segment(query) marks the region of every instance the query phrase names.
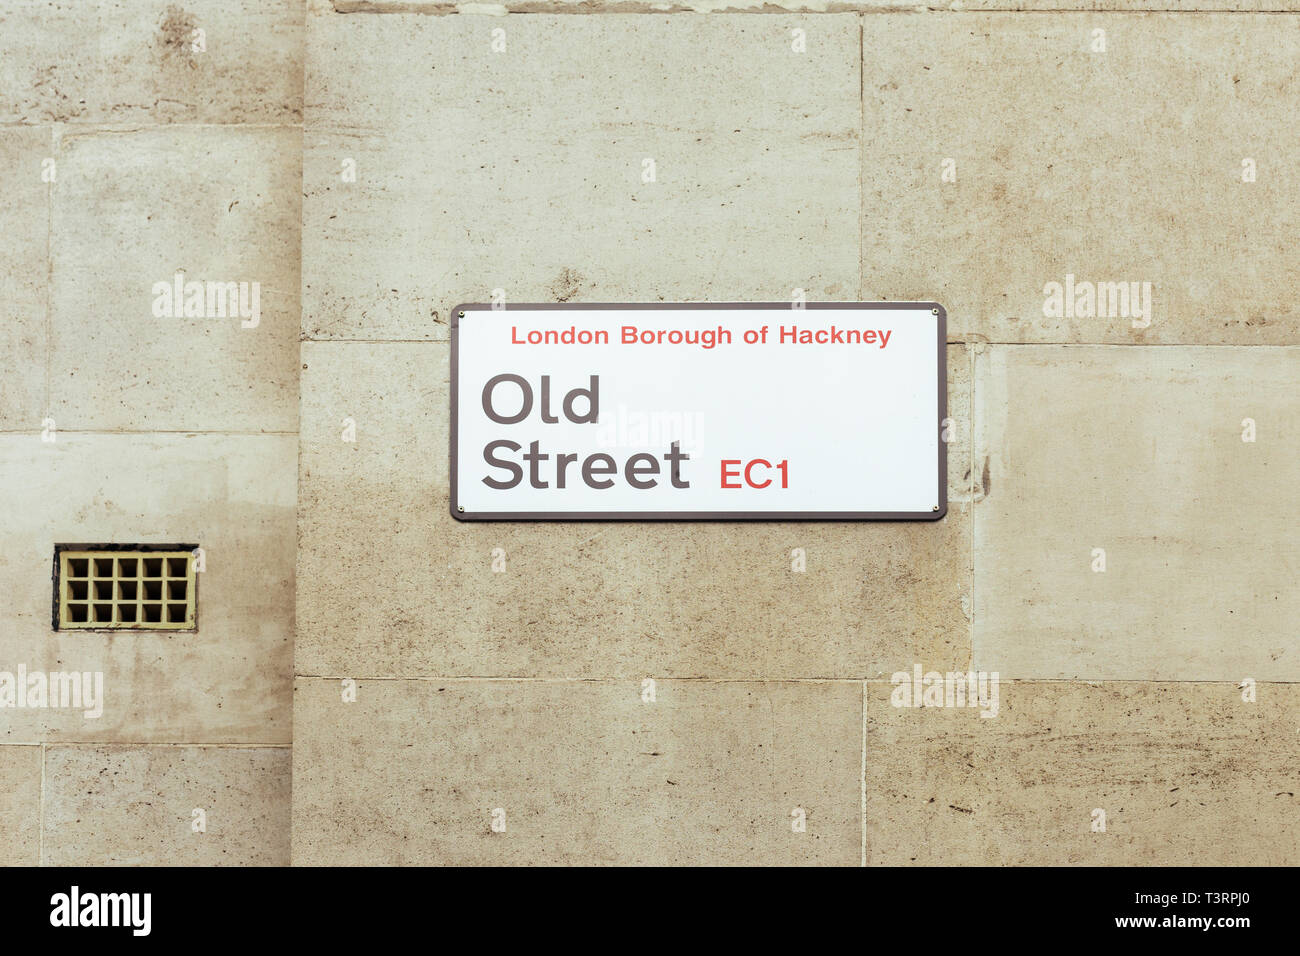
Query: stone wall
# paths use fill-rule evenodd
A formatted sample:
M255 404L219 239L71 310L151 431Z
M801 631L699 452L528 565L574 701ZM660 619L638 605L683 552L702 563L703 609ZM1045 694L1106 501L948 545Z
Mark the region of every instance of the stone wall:
M103 715L89 720L76 708L0 709L0 863L284 863L289 855L301 205L303 8L297 0L103 0L7 0L0 8L0 153L6 186L0 194L0 341L9 360L0 387L0 595L0 671L103 673ZM196 632L52 631L50 566L55 543L196 543L205 550ZM153 283L173 281L177 271L192 280L260 283L260 323L244 329L239 318L155 317ZM206 813L206 833L192 830L196 808Z
M1300 420L1300 138L1300 5L1294 0L1102 3L1087 13L1055 0L969 3L939 10L894 4L523 0L502 6L377 0L9 2L0 15L0 152L10 173L0 212L11 254L0 271L0 333L17 371L0 383L0 470L9 516L0 526L0 593L10 594L0 665L104 671L105 716L0 709L0 857L7 862L502 863L1294 863L1300 856L1294 740L1300 712L1294 439ZM949 313L949 511L939 523L458 524L448 516L448 310L498 289L512 302L818 300L939 300ZM52 633L48 561L56 541L200 541L208 555L196 635ZM149 288L174 274L262 282L261 324L153 317ZM922 670L998 672L999 710L894 707L892 674ZM1101 301L1053 302L1050 283L1102 291ZM1110 300L1111 283L1138 283L1127 311ZM191 832L194 807L207 808L207 834Z

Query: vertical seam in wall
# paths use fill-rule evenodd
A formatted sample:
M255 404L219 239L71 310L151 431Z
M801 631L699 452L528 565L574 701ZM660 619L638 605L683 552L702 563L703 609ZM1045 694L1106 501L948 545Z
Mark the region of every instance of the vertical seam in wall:
M52 294L53 276L52 242L53 234L53 223L52 218L54 185L57 181L57 169L61 156L60 128L56 125L51 130L51 149L55 163L55 181L47 184L47 240L46 307L44 372L43 419L50 419L52 411L51 405L52 395L51 379L54 324ZM41 425L44 429L44 420Z
M310 10L303 4L301 78L303 106L298 127L300 131L299 172L300 207L297 238L299 278L297 328L298 335L297 398L294 506L294 521L295 529L293 570L291 648L290 654L288 748L289 753L288 820L288 845L286 866L294 866L294 778L293 769L297 670L297 649L300 617L298 609L302 482L302 425L304 410L304 392L302 371L306 365L302 318L306 300L305 285L308 275L304 264L305 216L307 202L306 163L306 74L308 55Z
M970 530L968 579L970 612L968 622L968 671L973 670L974 660L975 576L975 518L974 477L977 469L975 437L976 429L976 342L968 342L968 372L969 376L968 395L969 434L968 439L970 472L968 478L968 499L970 503Z
M293 601L291 639L289 689L289 729L288 850L286 864L289 868L294 866L294 823L295 811L293 769L295 726L296 687L298 678L297 655L300 616L299 601L301 548L302 458L303 451L302 430L305 391L303 371L306 367L303 314L306 300L305 287L308 276L303 255L307 198L305 151L307 147L305 122L306 114L306 70L309 10L304 13L302 75L304 104L301 128L302 138L299 161L299 189L302 196L298 224L299 285L297 325L298 355L297 368L297 409L294 490L294 522L295 530L292 597Z
M864 678L862 682L861 708L862 714L862 746L860 790L861 798L860 812L861 828L861 858L860 865L864 868L867 864L867 820L866 813L867 799L866 782L867 760L867 682Z
M859 13L859 137L858 144L859 218L857 234L859 249L857 276L857 301L863 301L864 287L863 283L865 246L864 239L865 211L865 157L864 153L865 131L865 93L864 14Z
M43 848L44 818L46 787L45 777L46 751L46 745L41 743L41 759L40 788L38 796L38 851L37 866L45 866Z

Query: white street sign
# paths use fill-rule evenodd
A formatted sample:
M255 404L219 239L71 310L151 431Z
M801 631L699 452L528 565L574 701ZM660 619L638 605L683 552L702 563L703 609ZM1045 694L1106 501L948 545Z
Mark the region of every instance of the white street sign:
M800 309L787 304L458 306L452 316L451 511L461 520L936 519L946 514L946 450L942 435L946 413L945 314L935 303L810 304Z

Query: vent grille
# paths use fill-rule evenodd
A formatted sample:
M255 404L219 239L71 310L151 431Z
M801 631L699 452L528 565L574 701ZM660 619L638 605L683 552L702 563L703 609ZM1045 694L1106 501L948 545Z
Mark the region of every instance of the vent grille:
M100 548L81 546L57 546L55 558L55 581L56 629L169 630L192 630L196 628L194 549L183 546L119 546Z

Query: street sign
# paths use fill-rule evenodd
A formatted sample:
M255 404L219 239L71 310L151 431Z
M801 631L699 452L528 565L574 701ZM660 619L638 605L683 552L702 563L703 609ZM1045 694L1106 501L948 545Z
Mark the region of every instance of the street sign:
M946 514L946 412L945 313L935 302L836 304L655 304L461 305L452 312L451 397L451 512L459 520L934 520Z

